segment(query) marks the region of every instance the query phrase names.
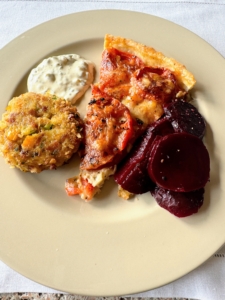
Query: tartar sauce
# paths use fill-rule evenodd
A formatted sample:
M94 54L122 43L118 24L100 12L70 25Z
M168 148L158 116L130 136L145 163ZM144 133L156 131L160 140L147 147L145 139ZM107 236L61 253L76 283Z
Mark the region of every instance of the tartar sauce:
M43 94L47 92L70 101L73 103L79 98L83 95L93 81L94 65L93 63L80 57L79 55L75 54L67 54L65 55L55 56L44 59L36 68L32 69L28 77L27 86L29 92L33 92Z

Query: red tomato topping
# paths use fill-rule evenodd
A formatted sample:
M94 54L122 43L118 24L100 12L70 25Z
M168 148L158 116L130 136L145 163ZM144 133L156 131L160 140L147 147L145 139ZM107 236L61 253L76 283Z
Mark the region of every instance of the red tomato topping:
M91 200L95 191L95 188L85 179L81 177L80 180L80 184L78 183L78 179L77 177L73 177L68 179L67 178L65 185L65 189L68 196L78 195L83 194L85 195L85 200Z
M136 56L129 53L122 52L113 48L112 49L108 49L103 52L101 65L99 86L100 90L108 95L120 100L129 95L134 100L141 100L146 99L159 101L163 105L171 101L180 89L178 86L175 76L170 70L156 67L148 67Z
M133 75L131 81L134 88L134 93L138 95L142 99L147 99L159 101L163 105L169 102L173 99L178 91L178 88L175 77L170 70L159 68L145 67L136 71Z
M68 196L76 195L81 194L82 191L81 190L78 186L77 181L77 177L74 177L67 179L65 183L65 189Z
M113 165L117 156L120 155L134 135L134 128L135 122L132 118L129 111L122 103L115 99L111 98L105 99L104 97L97 100L91 100L88 106L87 114L85 120L85 135L84 156L81 165L81 169L92 170L101 168L107 164L106 166Z
M129 94L130 84L130 79L133 72L138 69L144 66L143 62L136 56L132 55L128 53L122 52L116 49L112 48L104 51L102 55L101 67L100 72L100 81L99 86L102 91L115 98L120 100L125 96Z

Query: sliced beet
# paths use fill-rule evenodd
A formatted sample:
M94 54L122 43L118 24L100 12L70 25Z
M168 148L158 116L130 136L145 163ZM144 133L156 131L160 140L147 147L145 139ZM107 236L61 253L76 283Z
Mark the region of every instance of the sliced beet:
M147 167L152 144L157 136L163 136L174 132L173 128L169 120L165 117L158 120L148 127L145 133L136 143L128 156L123 161L123 163L118 166L117 171L114 176L115 181L124 189L132 193L137 194L141 194L149 191L156 186L149 177Z
M197 190L185 193L181 192L176 192L156 187L152 194L155 199L159 205L163 208L167 210L174 215L181 218L186 217L198 212L199 208L202 206L204 198L204 188Z
M187 133L174 133L162 137L153 143L149 161L148 169L149 175L154 182L160 187L179 192L187 192L199 189L205 186L205 185L209 179L210 164L208 151L202 141L195 136Z
M149 177L148 173L147 168L149 153L151 149L151 145L155 138L155 136L152 132L151 128L149 127L146 132L144 136L139 139L136 143L133 149L127 157L122 164L118 165L117 170L114 176L115 181L124 189L132 193L137 194L141 194L151 190L154 185Z
M124 172L122 173L121 171L116 174L114 178L117 183L124 189L129 192L135 194L141 194L145 193L154 189L155 185L151 180L149 177L146 169L142 162L141 163L137 163L129 172L130 173Z
M167 106L164 109L166 115L169 119L170 120L175 132L186 132L194 135L202 139L205 133L205 121L201 114L198 111L193 105L187 102L180 100L178 100L171 103Z
M172 125L170 121L167 117L163 117L152 124L151 125L150 127L152 131L155 135L164 136L175 132Z

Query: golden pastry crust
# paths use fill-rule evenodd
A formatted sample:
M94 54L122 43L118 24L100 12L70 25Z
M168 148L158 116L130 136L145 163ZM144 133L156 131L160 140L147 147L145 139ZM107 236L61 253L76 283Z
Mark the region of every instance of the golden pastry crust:
M155 49L136 42L130 39L125 38L108 34L106 34L104 41L104 49L114 48L118 50L132 54L139 57L145 65L157 68L165 68L170 70L175 76L181 88L182 88L186 91L190 90L195 85L196 81L192 73L187 70L185 66L176 61L175 59L167 57L163 54L155 50Z

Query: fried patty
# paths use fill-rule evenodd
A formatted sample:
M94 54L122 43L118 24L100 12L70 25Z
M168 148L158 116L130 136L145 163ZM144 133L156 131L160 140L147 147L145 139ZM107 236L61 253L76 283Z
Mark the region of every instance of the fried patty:
M49 94L44 95L32 93L25 93L9 101L6 111L2 116L0 123L0 153L12 167L16 167L25 172L38 173L44 170L51 169L55 169L63 164L70 159L73 154L78 150L81 141L83 137L83 122L80 117L76 107L68 101Z

